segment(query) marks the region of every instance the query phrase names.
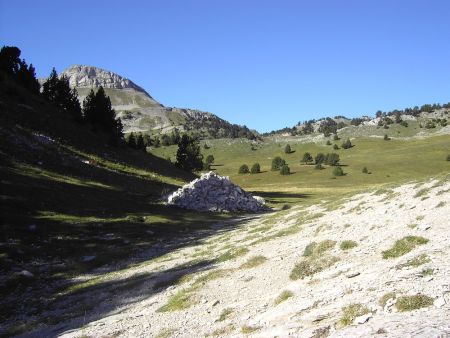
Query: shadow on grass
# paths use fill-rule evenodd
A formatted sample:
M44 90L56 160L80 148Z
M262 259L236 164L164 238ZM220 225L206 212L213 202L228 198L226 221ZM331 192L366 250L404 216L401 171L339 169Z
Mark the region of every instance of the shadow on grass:
M86 320L97 320L118 307L127 305L160 291L151 289L152 282L176 274L182 275L209 268L210 262L195 263L186 268L182 267L139 275L121 280L102 280L103 277L158 258L181 248L198 244L208 237L234 229L243 215L199 213L163 205L158 200L163 193L176 189L173 185L99 167L79 164L69 166L58 158L39 160L49 165L40 165L41 171L22 166L18 169L17 164L0 154L1 165L2 191L0 249L0 306L0 336L24 333L28 336L55 336L65 330L78 328L84 321L71 319L86 315ZM73 277L93 273L101 280L82 288ZM97 307L90 318L89 310L102 302L103 293L117 300L106 306ZM31 272L34 277L27 279L14 277L15 273L23 270ZM45 324L52 326L64 321L64 325L51 327L56 331L47 331ZM39 331L30 333L38 323ZM74 293L64 293L68 289L76 289ZM218 222L226 225L218 228ZM55 313L62 313L57 318Z
M291 203L297 203L303 200L313 197L313 194L296 193L282 192L272 191L274 192L260 191L251 191L252 194L256 196L260 196L264 198L267 202L272 204Z

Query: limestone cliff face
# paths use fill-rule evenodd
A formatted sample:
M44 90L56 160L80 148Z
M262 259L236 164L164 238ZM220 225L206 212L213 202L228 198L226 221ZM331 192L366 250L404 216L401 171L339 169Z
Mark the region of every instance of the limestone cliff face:
M105 88L120 89L131 89L148 94L145 90L133 83L132 81L117 74L97 67L80 65L73 65L63 71L60 75L65 75L69 80L71 87L83 87L96 88L102 86Z

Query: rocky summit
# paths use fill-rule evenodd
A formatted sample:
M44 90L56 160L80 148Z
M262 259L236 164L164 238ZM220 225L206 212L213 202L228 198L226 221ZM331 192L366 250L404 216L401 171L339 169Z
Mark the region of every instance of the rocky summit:
M168 204L175 205L183 208L201 211L238 211L257 212L270 210L264 203L264 199L257 196L253 196L231 182L228 177L219 176L213 172L209 172L204 174L199 178L185 185L173 193L168 198Z

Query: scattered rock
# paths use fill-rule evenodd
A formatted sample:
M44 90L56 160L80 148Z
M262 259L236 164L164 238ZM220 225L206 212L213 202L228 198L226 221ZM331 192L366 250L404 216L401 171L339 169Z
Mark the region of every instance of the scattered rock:
M445 297L441 297L437 298L434 302L434 306L438 308L439 308L443 307L446 303L445 299L443 298Z
M83 262L88 262L93 260L97 257L94 255L91 255L87 256L83 256L82 259Z
M320 314L322 315L319 315L312 320L312 322L319 322L329 317L327 316L329 315Z
M347 278L352 278L360 275L360 272L351 272L347 274L346 275Z
M238 211L257 212L270 210L262 203L261 198L256 199L250 194L231 182L228 177L223 177L218 175L213 172L202 174L200 178L193 181L174 192L168 198L168 204L199 211L214 211L218 212L225 211Z
M213 307L219 304L221 302L219 300L215 300L212 305Z
M354 323L359 324L363 324L367 322L371 317L372 319L372 314L368 313L370 314L366 314L355 318Z
M425 231L431 228L432 227L428 224L420 224L418 227L419 230L424 231Z

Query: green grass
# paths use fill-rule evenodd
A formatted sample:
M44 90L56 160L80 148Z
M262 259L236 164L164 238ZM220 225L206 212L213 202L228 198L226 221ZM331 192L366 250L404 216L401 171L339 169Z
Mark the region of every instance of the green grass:
M340 243L340 249L345 251L356 247L357 246L358 246L357 242L350 240L345 240Z
M251 191L261 191L266 192L267 198L275 201L276 197L270 196L273 191L286 194L286 200L293 199L301 201L306 198L299 194L312 194L305 199L313 198L319 195L323 198L328 194L339 195L349 191L354 191L362 188L375 187L388 183L408 182L413 177L418 180L448 171L448 164L444 159L448 151L448 136L444 135L423 139L411 139L407 141L392 139L389 144L381 139L367 138L359 138L354 141L355 147L345 150L336 150L341 158L341 163L347 165L344 171L348 174L344 179L330 180L331 168L327 167L323 170L314 170L314 165L300 165L300 159L304 152L309 152L314 155L320 152L330 152L326 145L311 143L297 143L296 138L286 138L296 152L288 155L283 153L283 147L277 146L286 142L280 137L280 142L276 142L271 138L266 138L257 151L250 151L250 141L244 140L207 140L212 147L205 152L205 156L213 154L219 167L213 167L219 174L229 176L232 181ZM288 162L292 175L283 176L270 170L271 160L276 156L280 156ZM252 163L257 162L261 164L262 173L255 175L238 175L237 170L242 163ZM163 158L169 156L173 158L176 151L176 146L156 148L152 153ZM371 175L361 173L360 168L366 166L372 171ZM417 157L418 152L424 155Z
M233 314L234 310L231 308L226 308L224 309L223 309L217 321L225 321L223 320L227 319Z
M319 257L313 256L305 258L296 264L290 274L290 279L293 280L303 279L318 273L335 264L340 259L330 255L324 255Z
M427 254L422 254L418 256L411 259L404 263L397 265L397 269L401 269L407 267L417 267L421 265L425 264L431 261Z
M237 248L233 248L220 255L216 260L217 263L221 263L226 261L231 260L244 255L248 253L249 251L247 248L243 247L235 247Z
M256 326L251 326L245 325L241 327L241 332L245 334L250 334L260 329L260 327Z
M285 290L280 293L280 294L275 300L275 305L277 305L281 303L294 296L294 294L293 292L288 290Z
M188 308L195 303L194 297L190 290L182 290L180 291L179 291L174 295L169 298L167 303L158 309L157 308L157 312L161 312L178 311L183 310Z
M246 262L241 265L240 268L246 269L253 268L262 264L267 260L267 258L261 255L257 255L259 256L254 256L249 258Z
M176 331L175 329L169 328L165 328L167 329L163 329L154 337L157 338L168 338L172 336Z
M395 305L398 311L402 312L411 311L433 305L434 300L430 297L422 294L416 294L418 295L404 296L398 297L397 301Z
M363 305L358 303L354 303L342 308L342 314L339 323L341 327L347 326L351 324L352 324L356 317L361 316L370 312L368 308L367 307Z
M408 236L396 241L391 249L382 252L383 259L395 258L406 254L413 250L416 246L426 244L429 240L420 236Z
M311 243L306 246L303 255L304 257L317 256L318 256L332 249L336 245L336 241L330 240L327 239L318 243L314 242Z
M392 292L391 292L384 294L379 300L379 305L384 308L388 300L392 298L396 299L396 294Z

